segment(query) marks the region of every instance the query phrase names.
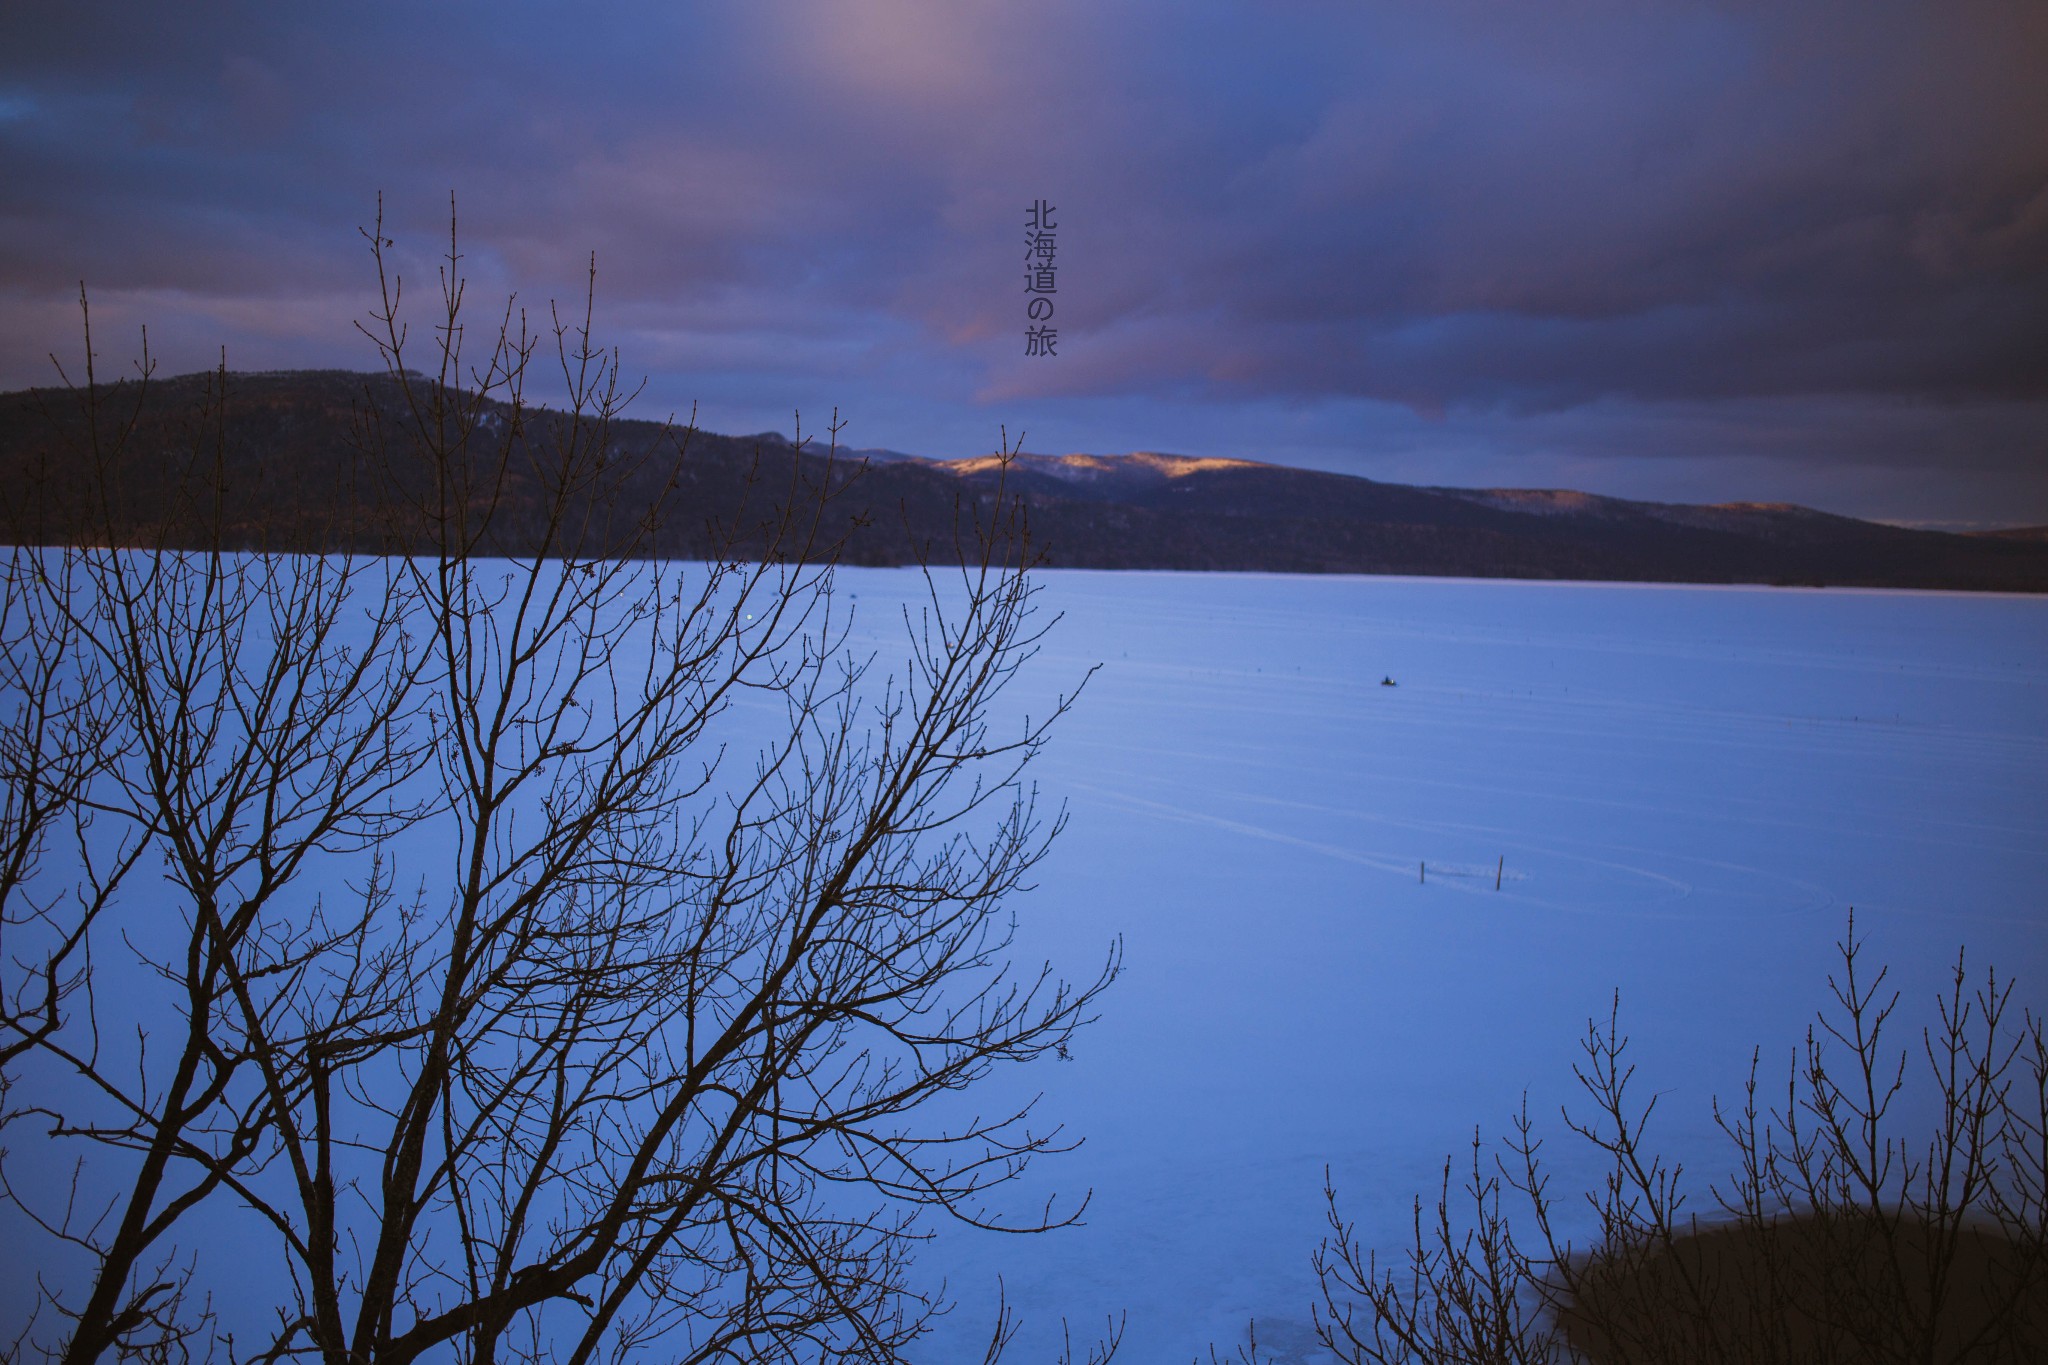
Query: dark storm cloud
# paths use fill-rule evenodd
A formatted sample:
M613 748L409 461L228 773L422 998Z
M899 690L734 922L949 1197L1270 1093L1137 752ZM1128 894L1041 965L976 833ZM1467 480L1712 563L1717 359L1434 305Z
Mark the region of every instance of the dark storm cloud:
M414 281L430 267L453 189L478 293L572 294L594 249L605 315L663 403L704 396L735 420L831 401L895 421L863 439L937 451L1013 410L1073 445L1108 446L1094 431L1185 430L1179 410L1318 413L1299 448L1370 450L1421 414L1488 443L1488 460L1548 449L1556 415L1596 446L1594 412L1640 409L1623 427L1691 424L1641 455L1712 448L1835 469L1928 459L1930 419L1993 441L1960 455L2048 505L2048 362L2048 10L2033 0L1751 4L1569 3L996 4L779 0L755 5L347 7L11 6L0 22L0 384L41 381L81 276L112 323L148 321L161 344L199 364L222 339L240 365L367 362L347 323L362 310L367 276L359 238L380 189ZM1017 223L1024 201L1044 193L1064 206L1060 361L1021 356ZM1811 419L1774 424L1754 415L1804 403Z
M1250 391L1339 392L1439 408L1461 403L1570 404L1613 393L1647 398L1853 392L1945 398L2040 396L2048 382L2048 92L2032 63L2048 55L2041 12L2013 6L1911 11L1877 5L1739 15L1684 7L1581 7L1512 21L1486 9L1447 7L1425 21L1345 25L1357 61L1307 130L1273 139L1213 179L1227 190L1205 206L1190 185L1167 198L1170 223L1117 267L1128 293L1168 300L1120 351L1130 375L1170 383L1193 368Z

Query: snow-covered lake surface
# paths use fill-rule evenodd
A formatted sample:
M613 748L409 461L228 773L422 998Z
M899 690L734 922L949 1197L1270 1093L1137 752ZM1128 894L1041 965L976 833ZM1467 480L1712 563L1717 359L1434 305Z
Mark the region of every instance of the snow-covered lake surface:
M1433 1197L1444 1158L1504 1133L1523 1096L1554 1138L1583 1028L1618 992L1642 1086L1662 1093L1654 1136L1704 1178L1727 1168L1709 1121L1709 1097L1738 1093L1754 1046L1775 1079L1820 1003L1849 908L1919 1021L1959 948L2018 977L2026 1004L2048 1002L2048 599L1909 593L1067 571L1042 574L1042 606L1063 615L1013 697L1033 712L1101 665L1032 772L1072 819L1017 910L1018 956L1087 981L1120 935L1127 968L1067 1061L1045 1059L963 1097L982 1113L1043 1090L1042 1118L1086 1139L1081 1150L1042 1164L1004 1206L1026 1216L1036 1195L1094 1193L1083 1227L1026 1238L941 1229L919 1264L960 1302L922 1358L940 1365L981 1360L1000 1276L1023 1325L1009 1360L1050 1365L1064 1314L1082 1341L1125 1313L1127 1365L1182 1365L1214 1344L1228 1356L1254 1317L1269 1360L1315 1361L1308 1324L1326 1164L1365 1243L1398 1251L1418 1192ZM924 587L910 571L847 570L839 580L859 612L854 644L877 650L876 681L903 653L899 605ZM1584 1188L1594 1173L1582 1152L1553 1142L1557 1193ZM11 1322L34 1282L18 1273L0 1292ZM783 714L771 700L754 719L772 730Z
M998 1272L1026 1323L1012 1359L1049 1362L1063 1313L1083 1336L1127 1312L1126 1362L1178 1362L1240 1341L1249 1317L1278 1359L1314 1360L1306 1328L1326 1162L1365 1241L1398 1250L1416 1192L1434 1192L1443 1158L1503 1133L1523 1094L1552 1131L1584 1026L1617 991L1644 1086L1663 1092L1655 1133L1704 1177L1724 1172L1707 1101L1738 1093L1754 1046L1776 1078L1820 1003L1849 908L1918 1020L1958 949L2017 976L2028 1004L2048 998L2048 600L1918 593L1062 571L1043 574L1044 604L1066 614L1030 676L1043 695L1103 664L1035 771L1044 792L1067 802L1072 822L1019 909L1021 948L1086 978L1113 934L1124 937L1128 968L1070 1062L1041 1062L1022 1077L1087 1145L1044 1169L1049 1187L1094 1192L1085 1227L1035 1239L943 1233L924 1257L962 1303L928 1358L979 1361ZM842 578L884 652L906 574L859 570ZM1559 1192L1590 1173L1580 1154L1558 1143Z

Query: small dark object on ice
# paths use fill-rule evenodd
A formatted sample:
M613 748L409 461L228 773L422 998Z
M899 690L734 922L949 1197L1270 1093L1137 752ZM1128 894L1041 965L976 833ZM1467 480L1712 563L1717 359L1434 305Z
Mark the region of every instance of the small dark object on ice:
M1390 676L1384 676L1380 685L1388 687L1398 686Z

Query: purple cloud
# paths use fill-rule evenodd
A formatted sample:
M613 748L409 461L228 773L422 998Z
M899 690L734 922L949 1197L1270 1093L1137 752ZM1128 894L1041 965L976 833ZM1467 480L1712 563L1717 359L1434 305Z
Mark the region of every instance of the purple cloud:
M861 442L949 454L983 448L1006 418L1068 448L1203 445L1285 413L1290 457L1385 474L1412 432L1456 428L1524 482L1634 459L1652 484L1678 448L1719 451L1736 496L1756 494L1758 462L1847 506L1916 466L1926 486L2005 516L2048 518L2048 82L2048 15L2011 3L1574 4L1165 4L778 3L741 7L370 6L318 13L261 7L16 6L1 24L0 385L43 382L49 350L74 347L70 300L84 277L112 338L145 321L174 369L206 364L224 341L236 366L369 363L347 323L367 302L361 225L382 189L409 274L430 280L453 190L477 295L572 296L597 252L601 314L662 407L703 399L710 420L756 430L798 405L852 410ZM1026 360L1022 347L1021 210L1040 195L1063 205L1058 360ZM1558 446L1559 431L1612 429L1614 413L1667 438L1627 455Z

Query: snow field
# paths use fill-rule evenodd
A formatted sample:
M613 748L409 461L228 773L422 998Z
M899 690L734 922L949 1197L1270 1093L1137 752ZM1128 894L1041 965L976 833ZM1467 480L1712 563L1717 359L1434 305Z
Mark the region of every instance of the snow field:
M2048 989L2048 601L1916 593L1063 571L1043 574L1045 606L1065 614L1028 680L1037 704L1103 663L1034 772L1045 794L1067 801L1071 823L1019 908L1019 948L1084 977L1114 933L1125 937L1127 970L1069 1063L1044 1063L1002 1084L1045 1093L1042 1114L1087 1138L1082 1151L1043 1166L1045 1190L1094 1191L1085 1228L1032 1239L942 1231L925 1260L962 1302L929 1359L963 1359L985 1335L997 1273L1025 1323L1015 1359L1051 1360L1061 1314L1081 1333L1127 1311L1123 1361L1173 1363L1240 1340L1248 1317L1280 1359L1314 1359L1306 1324L1326 1162L1348 1216L1391 1252L1406 1240L1414 1196L1434 1197L1445 1156L1468 1162L1474 1128L1497 1140L1526 1090L1563 1193L1589 1187L1594 1168L1556 1121L1589 1016L1606 1017L1615 993L1665 1149L1705 1181L1724 1174L1708 1100L1738 1095L1754 1047L1770 1088L1822 1000L1848 909L1905 996L1898 1042L1914 1037L1961 944L1976 967L1995 962L2037 1008ZM877 644L899 575L848 573Z

